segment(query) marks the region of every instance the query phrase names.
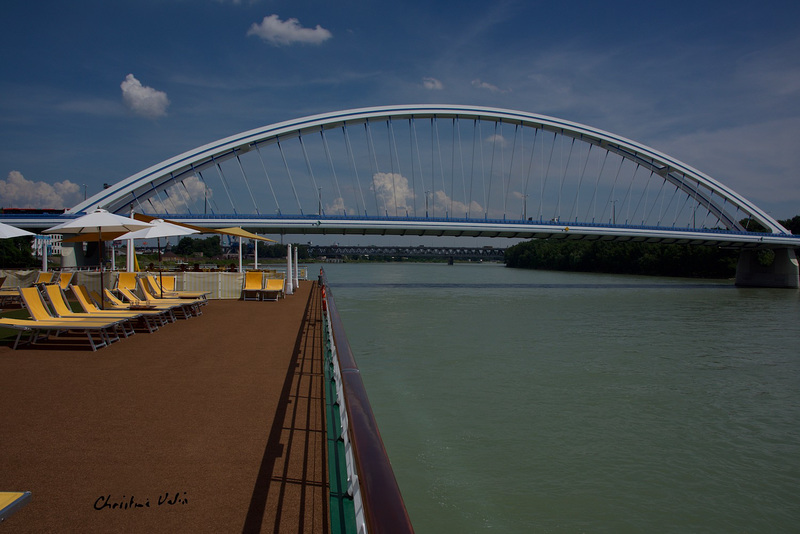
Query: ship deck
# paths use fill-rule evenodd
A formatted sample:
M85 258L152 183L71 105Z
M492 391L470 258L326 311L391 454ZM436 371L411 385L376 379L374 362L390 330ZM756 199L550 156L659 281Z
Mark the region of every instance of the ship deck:
M7 532L325 532L329 531L328 490L323 391L320 300L312 282L302 282L298 292L278 302L210 301L202 316L167 325L152 334L140 333L94 352L53 342L15 350L0 345L0 491L32 491L32 501L2 524Z

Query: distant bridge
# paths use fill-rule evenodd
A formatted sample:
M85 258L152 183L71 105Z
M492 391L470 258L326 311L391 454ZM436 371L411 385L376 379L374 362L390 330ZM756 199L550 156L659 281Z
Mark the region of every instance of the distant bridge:
M482 260L503 260L505 248L483 247L459 247L415 246L342 246L338 245L324 246L315 245L308 248L309 253L312 257L375 256L382 256L416 258L442 257L459 259Z
M62 216L23 217L0 216L1 221L39 230L98 207L123 215L134 211L211 227L237 226L267 234L325 234L548 238L640 241L744 248L736 282L743 284L799 286L795 248L800 247L800 236L794 236L758 206L715 179L674 158L639 143L602 130L556 118L519 111L467 106L418 105L365 108L300 118L244 132L189 151L148 168L117 183L87 199ZM769 273L762 273L749 249L775 248L778 260ZM751 232L750 223L765 228L767 233Z

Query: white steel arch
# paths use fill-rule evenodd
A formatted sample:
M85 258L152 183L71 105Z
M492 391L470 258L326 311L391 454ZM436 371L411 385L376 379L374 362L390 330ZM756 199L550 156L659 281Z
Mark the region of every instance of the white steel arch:
M317 217L324 215L323 194L315 173L326 172L333 177L325 186L339 193L337 200L342 200L344 174L355 174L354 203L349 213L376 219L429 219L429 202L447 217L453 217L456 194L462 194L464 219L483 223L489 214L492 197L503 206L501 219L505 220L510 199L522 200L521 214L511 218L529 222L528 197L538 196L538 221L545 221L542 207L545 189L551 188L556 207L552 221L569 220L586 223L577 216L580 187L586 187L593 147L606 156L597 179L609 170L604 167L610 153L620 161L609 195L602 213L615 228L632 222L617 222L618 203L636 216L641 207L642 226L646 226L643 212L670 209L679 214L679 203L671 207L676 193L696 209L701 208L716 228L736 232L745 230L738 221L744 217L758 222L772 234L789 235L788 231L759 207L718 181L678 160L635 141L592 127L552 117L514 110L452 105L407 105L372 107L328 113L281 122L221 139L164 161L120 181L72 208L68 213L84 212L97 207L123 214L157 198L158 207L170 206L169 189L192 175L202 180L204 189L213 176L216 198L231 200L227 213L256 221L261 217L293 213L305 216L303 201L318 199ZM341 129L344 141L339 150L344 160L353 159L352 170L336 169L326 133ZM359 177L348 129L364 137L369 170ZM310 157L306 145L320 133L329 168ZM242 160L255 151L266 178L249 178ZM233 201L237 189L230 187L230 172L241 176L247 200L241 208ZM289 182L298 211L282 210L275 190L288 189ZM489 184L483 183L483 198L474 178L480 171L476 167L494 166L500 160L499 170L489 171ZM401 157L393 124L404 124L409 156ZM267 146L281 156L274 167L269 168L261 151ZM615 191L624 164L634 169L626 188L623 184ZM306 161L293 168L287 146L291 141L300 141L295 161ZM527 179L539 171L540 196L529 191ZM461 139L464 124L473 121L472 155L469 141ZM572 203L564 192L568 177L578 183ZM421 139L416 130L418 124L430 129L429 138ZM379 198L376 176L386 180L383 198ZM270 210L259 206L259 199L275 200ZM441 148L446 136L452 136L450 153ZM630 192L633 184L642 189L638 202ZM418 188L400 198L397 188ZM494 124L494 133L479 129L485 123ZM389 146L383 148L382 169L378 153L382 142ZM457 188L455 175L460 169L462 185ZM449 134L440 132L438 124L449 127ZM276 183L275 175L279 171L284 183ZM425 189L423 218L421 190ZM669 227L659 218L658 227ZM664 189L673 191L670 198ZM196 221L204 218L195 213Z

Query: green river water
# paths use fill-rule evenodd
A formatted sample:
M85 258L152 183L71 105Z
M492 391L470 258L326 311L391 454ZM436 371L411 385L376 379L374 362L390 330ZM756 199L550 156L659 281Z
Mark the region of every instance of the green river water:
M514 270L498 264L394 264L333 264L324 266L412 521L417 533L529 532L798 532L800 525L800 291L736 288L729 282Z

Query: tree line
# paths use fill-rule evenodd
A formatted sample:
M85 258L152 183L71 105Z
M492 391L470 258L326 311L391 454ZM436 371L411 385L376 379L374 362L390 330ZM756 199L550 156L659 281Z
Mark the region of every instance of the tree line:
M707 278L729 278L735 276L739 251L705 246L629 242L552 240L529 240L507 248L505 255L506 267L568 271ZM795 234L800 234L800 215L779 223ZM761 263L770 264L775 255L769 250L759 251L758 259ZM755 221L742 220L742 225L752 231L766 232L766 228L755 226Z
M182 256L191 256L197 253L202 253L203 257L211 258L222 255L223 251L219 237L214 236L205 238L197 238L183 237L171 250L176 254ZM258 256L265 259L274 258L285 258L287 250L286 245L278 244L272 244L258 241ZM304 259L308 258L307 245L295 245L298 249L298 259ZM247 254L254 254L254 247L252 243L248 243L243 250Z

